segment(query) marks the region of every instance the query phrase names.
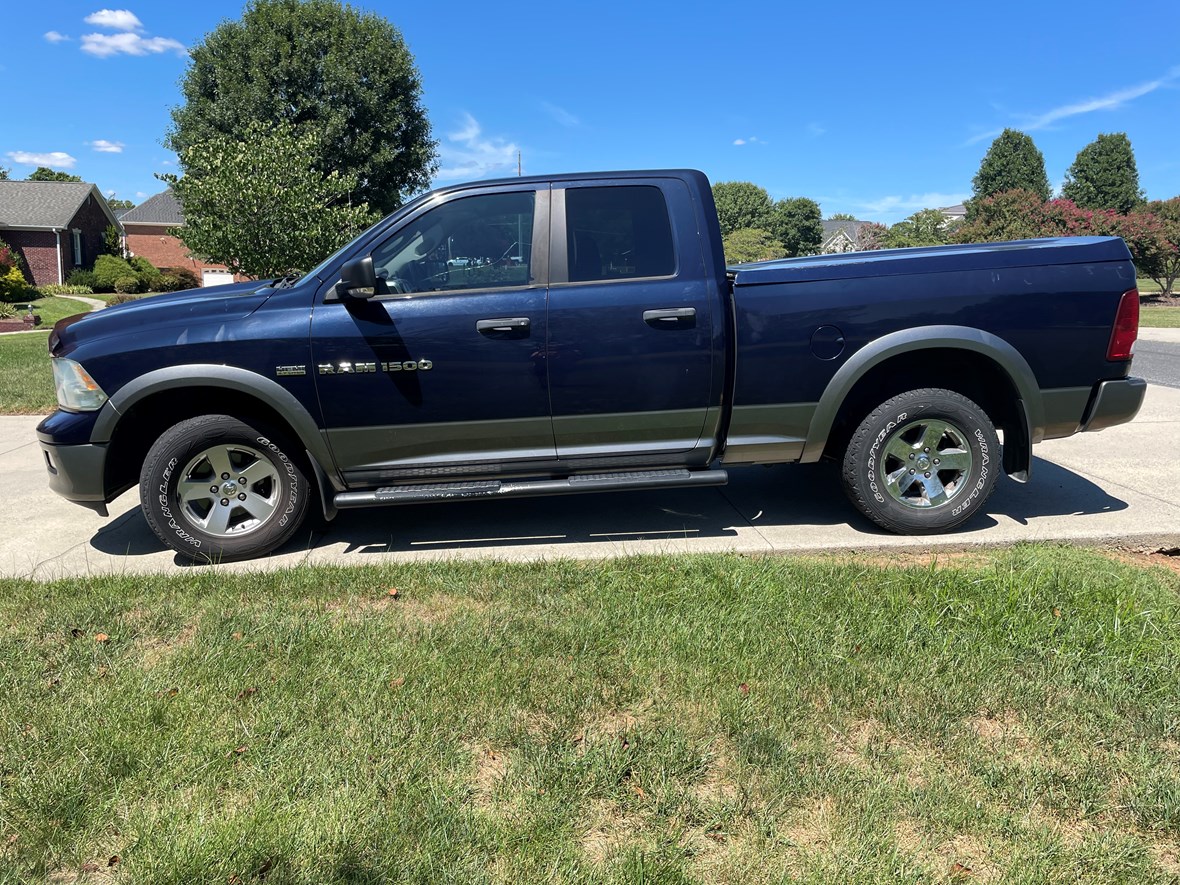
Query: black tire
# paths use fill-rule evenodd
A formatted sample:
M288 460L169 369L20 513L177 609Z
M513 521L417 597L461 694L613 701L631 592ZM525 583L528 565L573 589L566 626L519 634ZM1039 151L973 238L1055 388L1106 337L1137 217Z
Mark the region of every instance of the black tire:
M944 389L918 389L895 396L871 412L853 433L843 460L843 483L848 497L859 510L883 528L899 534L929 534L946 532L960 525L979 512L993 490L1001 461L999 441L994 427L984 410L963 395Z
M311 492L302 460L282 435L262 425L252 425L227 415L205 415L178 423L162 434L150 448L140 474L141 504L150 528L165 544L187 558L204 562L231 561L262 556L290 539L305 519Z

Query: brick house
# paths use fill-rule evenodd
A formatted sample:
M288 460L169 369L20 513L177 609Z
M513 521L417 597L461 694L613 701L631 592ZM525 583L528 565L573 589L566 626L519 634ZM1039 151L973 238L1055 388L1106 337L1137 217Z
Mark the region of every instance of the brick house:
M157 267L183 267L192 270L205 286L233 282L233 277L224 265L205 262L193 257L181 240L171 230L184 225L183 211L172 190L168 189L149 198L123 215L121 220L124 230L124 245L129 254L143 256Z
M117 219L96 185L84 182L0 181L0 238L23 256L25 277L35 286L60 283L76 268L90 268L103 250L103 233L109 225L119 226Z

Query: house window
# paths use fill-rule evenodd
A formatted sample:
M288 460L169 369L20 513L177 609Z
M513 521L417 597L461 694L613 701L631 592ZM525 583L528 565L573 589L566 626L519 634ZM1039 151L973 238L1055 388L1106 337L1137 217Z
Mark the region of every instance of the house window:
M77 229L72 230L73 238L73 257L75 266L81 266L83 262L82 257L82 244L81 231Z

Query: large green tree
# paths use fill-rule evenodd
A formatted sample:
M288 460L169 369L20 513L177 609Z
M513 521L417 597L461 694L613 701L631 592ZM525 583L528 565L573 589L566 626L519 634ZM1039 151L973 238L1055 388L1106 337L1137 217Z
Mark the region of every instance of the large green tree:
M1160 286L1162 294L1172 294L1180 277L1180 196L1164 201L1153 201L1135 210L1130 217L1140 217L1156 228L1155 249L1144 250L1144 254L1136 256L1136 265L1139 272L1155 281Z
M1144 195L1140 188L1136 162L1131 144L1125 133L1101 134L1079 152L1067 173L1062 195L1083 209L1110 209L1125 214L1144 201Z
M271 126L252 121L234 136L215 136L184 149L178 154L182 177L166 176L184 210L185 223L176 233L194 254L228 267L231 271L257 278L277 277L290 271L307 270L377 219L366 203L347 203L347 196L357 188L355 175L334 170L326 174L313 167L312 158L317 139L313 132L296 133L289 124Z
M773 234L764 229L743 228L727 233L723 238L723 248L727 264L761 261L786 257L787 252Z
M883 248L901 248L944 244L948 242L947 222L945 216L937 209L928 208L918 211L904 220L893 225L883 239Z
M74 182L79 182L83 180L80 177L72 174L51 169L47 167L37 167L28 177L27 181L38 181L47 182L51 181Z
M773 202L765 189L750 182L735 181L717 183L712 188L722 235L725 236L741 229L756 229L765 230L770 228L773 206Z
M973 180L973 202L1011 190L1025 190L1039 196L1042 201L1049 200L1051 190L1042 154L1028 134L1006 128L993 142L983 158L979 169Z
M793 256L814 254L818 252L823 240L822 218L819 205L813 200L802 197L783 199L774 204L770 227L771 231L782 244L788 255Z
M437 165L429 121L421 102L421 83L414 60L399 31L383 17L341 4L338 0L250 0L240 21L224 21L191 50L189 66L180 84L184 102L172 110L173 124L165 143L179 154L218 136L237 137L249 124L274 125L287 122L304 140L312 166L325 175L335 171L353 184L352 203L365 202L384 214L394 210L410 194L427 188Z

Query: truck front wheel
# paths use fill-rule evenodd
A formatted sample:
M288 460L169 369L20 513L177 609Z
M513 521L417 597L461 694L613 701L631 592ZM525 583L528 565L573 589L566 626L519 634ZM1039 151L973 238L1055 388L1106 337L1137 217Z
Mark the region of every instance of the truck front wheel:
M162 434L149 450L140 474L141 504L151 530L167 545L187 558L207 562L239 560L264 555L291 538L306 516L310 489L300 460L281 435L226 415L207 415L180 422Z
M877 524L890 531L905 534L934 534L954 529L978 512L993 490L1001 458L997 432L985 412L976 403L953 391L942 389L918 389L894 396L869 414L852 435L843 461L843 483L851 502Z

